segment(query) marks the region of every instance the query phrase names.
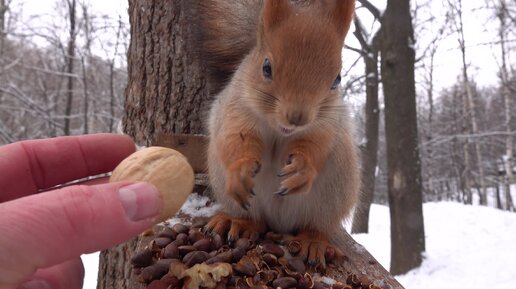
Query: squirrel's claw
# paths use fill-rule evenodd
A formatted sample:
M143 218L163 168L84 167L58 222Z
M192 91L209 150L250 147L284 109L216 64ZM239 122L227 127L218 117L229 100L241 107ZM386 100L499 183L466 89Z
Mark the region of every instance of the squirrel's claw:
M286 177L281 183L280 189L275 194L280 196L284 196L292 194L303 193L308 193L311 189L314 180L316 175L316 171L307 158L303 154L297 153L289 155L285 166L277 176L281 178Z
M244 210L247 211L249 210L251 206L249 202L246 201L241 204L241 205Z
M292 241L296 241L300 243L301 247L298 257L306 261L307 265L315 268L319 271L324 271L326 267L326 263L336 258L344 256L341 251L330 243L325 235L321 233L312 231L307 231L305 230L294 236L289 235L285 237L284 242L288 243Z
M254 222L250 219L234 218L224 213L218 213L211 218L205 227L205 231L213 232L212 233L213 236L218 234L223 238L227 239L228 243L233 243L240 238L257 239L259 235L260 235L266 231L265 223L261 222Z
M248 211L251 206L248 199L256 195L254 191L253 192L254 182L253 178L259 173L261 166L260 162L252 158L243 158L234 162L228 169L228 176L226 186L226 193L238 203L243 210Z
M286 172L282 171L276 175L278 176L276 177L282 178L290 175L296 172L294 171L290 172Z
M281 196L285 196L289 194L289 192L287 188L280 188L280 190L274 193L274 195Z

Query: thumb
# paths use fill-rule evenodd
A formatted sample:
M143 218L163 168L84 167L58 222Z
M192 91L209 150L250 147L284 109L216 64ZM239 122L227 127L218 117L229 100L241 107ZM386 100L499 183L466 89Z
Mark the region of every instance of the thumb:
M156 222L163 205L161 195L154 186L144 183L129 184L125 183L113 183L93 186L73 186L15 200L0 204L0 273L0 288L18 285L40 268L47 268L79 256L79 255L105 249L122 242L138 234Z

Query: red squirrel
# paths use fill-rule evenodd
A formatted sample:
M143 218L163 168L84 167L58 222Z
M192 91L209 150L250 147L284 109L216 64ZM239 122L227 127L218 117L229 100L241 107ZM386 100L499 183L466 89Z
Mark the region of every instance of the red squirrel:
M340 89L341 52L354 12L355 0L237 0L203 0L201 6L205 52L212 74L212 90L216 92L207 123L209 132L208 171L215 198L223 206L223 211L211 219L206 229L234 240L240 237L248 237L254 232L262 233L269 229L282 234L290 234L302 244L301 256L311 264L325 264L324 254L331 246L327 239L341 226L341 221L349 216L358 198L359 186L359 166L356 147L353 141L352 123Z

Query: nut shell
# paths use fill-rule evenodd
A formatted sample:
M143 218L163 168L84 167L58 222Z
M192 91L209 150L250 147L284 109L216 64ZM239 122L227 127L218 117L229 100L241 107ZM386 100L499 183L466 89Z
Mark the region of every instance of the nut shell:
M161 147L150 147L140 150L134 153L121 162L114 170L109 182L125 181L142 182L147 182L153 184L159 191L163 200L163 208L160 217L158 221L163 221L168 219L177 213L184 203L193 189L194 183L194 173L192 168L185 157L180 153L172 149Z

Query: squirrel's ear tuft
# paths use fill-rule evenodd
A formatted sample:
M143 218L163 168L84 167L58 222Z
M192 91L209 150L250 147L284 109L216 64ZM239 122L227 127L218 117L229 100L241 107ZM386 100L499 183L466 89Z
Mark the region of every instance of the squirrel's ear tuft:
M288 0L265 0L263 10L263 20L264 28L267 30L273 29L279 24L286 19L291 12L292 8Z
M334 21L337 27L339 33L344 37L347 33L350 27L353 17L355 10L355 0L335 0Z

